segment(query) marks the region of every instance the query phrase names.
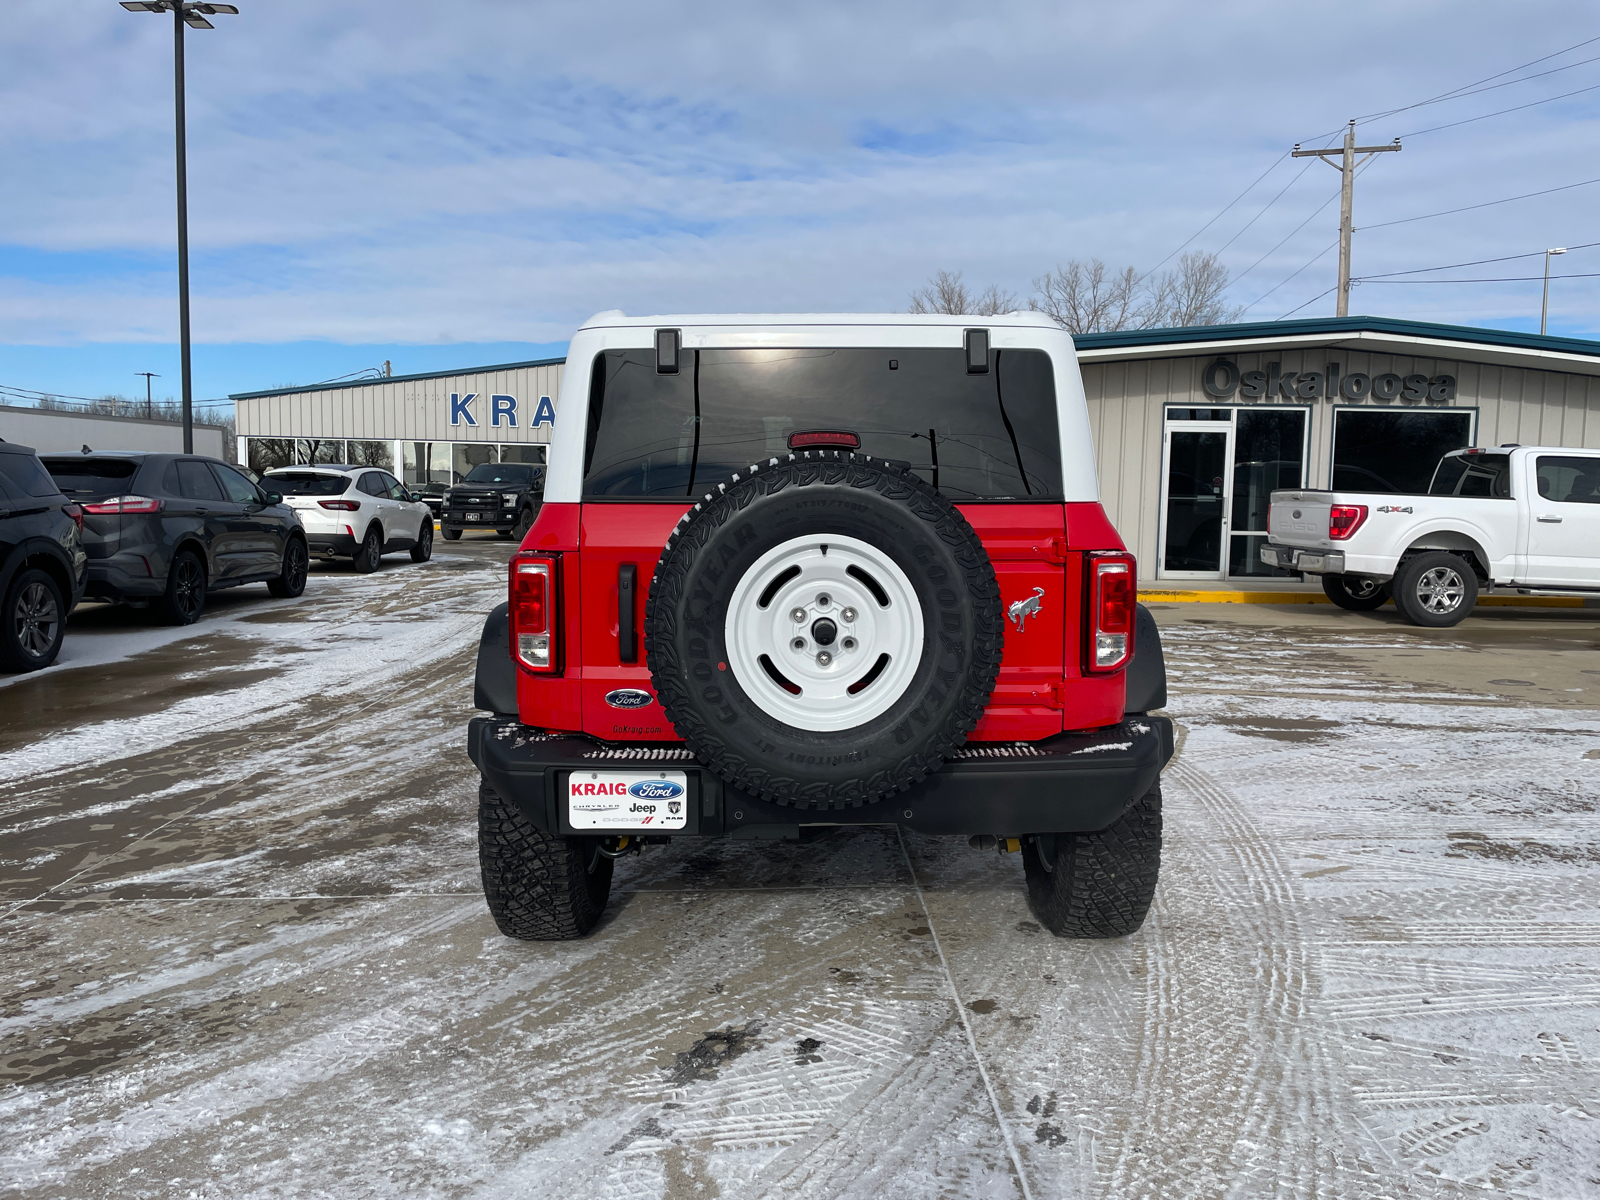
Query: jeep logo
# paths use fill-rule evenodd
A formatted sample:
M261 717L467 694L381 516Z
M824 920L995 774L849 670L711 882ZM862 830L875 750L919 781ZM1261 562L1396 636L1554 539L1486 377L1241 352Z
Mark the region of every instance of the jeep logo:
M681 796L684 790L682 786L675 782L667 780L647 780L634 783L628 789L629 794L640 800L670 800Z
M612 691L605 695L604 700L609 706L619 709L633 709L645 707L652 703L652 696L647 692L637 689L619 689Z

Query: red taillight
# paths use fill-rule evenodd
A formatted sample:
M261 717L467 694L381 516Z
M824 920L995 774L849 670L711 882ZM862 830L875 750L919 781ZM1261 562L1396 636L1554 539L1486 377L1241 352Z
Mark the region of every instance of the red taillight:
M347 500L324 500L318 502L320 507L330 510L345 511L358 511L360 507L359 502Z
M136 495L122 495L83 505L83 512L97 515L114 514L148 514L160 511L163 504L162 500Z
M84 512L83 508L78 505L69 503L64 508L64 512L73 519L80 532L83 530L83 516Z
M1330 507L1328 534L1329 540L1347 540L1357 531L1366 518L1368 510L1365 505L1335 505Z
M514 660L530 671L555 674L560 666L556 633L558 626L556 593L557 559L545 556L527 556L514 559L511 566L509 608L511 649Z
M791 434L788 439L789 449L799 449L820 446L834 446L855 449L860 445L859 436L853 432L843 431L805 431Z
M1125 666L1133 654L1136 599L1136 566L1134 558L1125 552L1095 552L1087 557L1089 607L1085 627L1085 667L1092 673L1112 672Z

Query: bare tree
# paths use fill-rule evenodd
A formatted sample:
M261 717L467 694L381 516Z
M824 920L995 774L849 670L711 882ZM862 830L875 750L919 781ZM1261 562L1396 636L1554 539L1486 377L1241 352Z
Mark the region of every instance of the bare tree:
M1072 260L1033 281L1038 295L1030 301L1030 308L1044 313L1072 333L1110 332L1127 329L1166 328L1230 323L1240 317L1242 309L1225 305L1222 299L1230 275L1214 253L1193 251L1182 256L1176 269L1161 274L1142 277L1130 266L1113 275L1100 259Z
M1015 294L1001 290L997 285L991 284L983 292L973 295L964 283L960 271L954 274L940 269L923 287L912 292L909 312L919 314L973 315L988 316L1017 311L1019 304Z

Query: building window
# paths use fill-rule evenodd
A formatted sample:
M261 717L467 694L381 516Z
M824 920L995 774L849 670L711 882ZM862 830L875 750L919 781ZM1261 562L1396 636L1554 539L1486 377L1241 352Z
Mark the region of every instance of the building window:
M393 443L388 441L350 440L348 445L346 462L352 466L377 467L388 471L393 471Z
M466 476L473 467L486 463L497 462L496 446L477 443L455 443L452 447L452 466L457 480Z
M347 463L344 439L297 439L296 460L297 465L330 465Z
M500 450L500 462L542 465L546 463L546 447L542 445L527 445L501 445Z
M1449 451L1473 445L1475 409L1400 409L1352 406L1335 408L1331 486L1335 490L1392 492L1403 494L1426 494L1439 459Z
M247 441L247 465L258 475L275 468L295 465L295 439L251 437Z

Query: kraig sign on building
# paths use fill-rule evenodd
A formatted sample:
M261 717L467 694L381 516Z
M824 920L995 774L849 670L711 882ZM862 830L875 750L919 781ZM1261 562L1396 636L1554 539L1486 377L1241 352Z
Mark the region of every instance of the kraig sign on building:
M1283 372L1279 362L1266 363L1266 369L1241 372L1235 363L1220 358L1202 368L1201 383L1206 394L1217 399L1228 399L1236 394L1243 398L1296 400L1339 397L1357 401L1370 397L1378 400L1449 401L1456 397L1456 377L1443 374L1431 377L1419 374L1384 373L1373 376L1359 372L1343 374L1339 364L1329 362L1326 372Z
M488 415L490 428L518 428L519 401L517 397L507 394L493 394L488 397ZM450 393L450 426L479 427L479 419L472 405L480 398L478 393ZM540 396L527 427L531 429L554 424L555 414L550 396Z

